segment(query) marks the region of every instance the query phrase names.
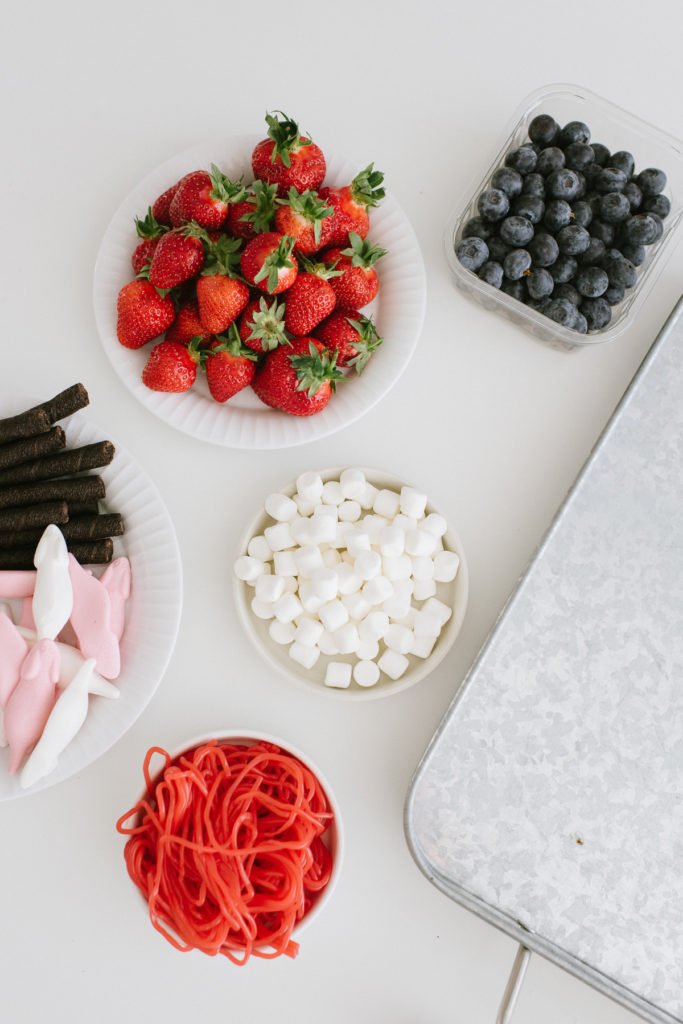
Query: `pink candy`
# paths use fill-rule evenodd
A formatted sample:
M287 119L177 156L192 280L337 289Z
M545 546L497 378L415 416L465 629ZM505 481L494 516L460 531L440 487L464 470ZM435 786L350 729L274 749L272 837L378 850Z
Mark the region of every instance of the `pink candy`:
M59 675L59 656L54 640L43 639L38 641L25 658L22 665L19 680L6 704L4 718L5 733L11 749L9 770L12 775L17 771L25 754L32 748L42 733L56 699L56 686Z
M85 658L95 658L98 673L108 679L116 678L120 672L120 655L118 637L112 626L111 602L108 589L88 571L82 568L72 554L69 554L69 573L73 590L73 607L70 620L78 641L79 648Z

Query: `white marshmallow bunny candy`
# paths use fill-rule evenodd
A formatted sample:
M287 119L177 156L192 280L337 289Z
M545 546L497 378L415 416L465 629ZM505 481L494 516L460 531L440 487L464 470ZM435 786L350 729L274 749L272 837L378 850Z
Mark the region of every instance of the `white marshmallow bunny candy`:
M42 535L35 552L34 561L37 571L32 606L33 615L39 640L45 638L54 640L70 617L73 607L73 590L69 570L68 552L64 536L56 525L49 525Z
M289 522L298 515L298 509L294 500L281 493L274 493L269 495L265 500L265 511L271 518L279 522Z
M326 686L336 688L347 688L350 686L352 669L350 664L342 662L330 662L327 666L324 681Z
M296 489L299 496L303 499L315 504L320 503L323 491L323 481L319 474L314 472L305 472L298 477L296 483Z
M350 468L343 471L340 476L340 485L343 497L347 499L359 502L366 492L367 486L367 482L364 474L361 470Z

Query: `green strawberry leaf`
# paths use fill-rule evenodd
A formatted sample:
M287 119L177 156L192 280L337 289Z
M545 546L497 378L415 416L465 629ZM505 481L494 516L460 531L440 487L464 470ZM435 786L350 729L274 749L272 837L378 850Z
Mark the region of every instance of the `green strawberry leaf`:
M216 164L212 164L210 174L212 184L211 197L227 204L238 202L246 198L247 194L247 189L244 185L242 179L236 182L226 177L221 171Z
M350 345L357 354L347 362L349 366L353 366L358 374L362 373L373 353L383 343L383 338L379 335L371 318L362 315L357 321L346 317L348 323L352 326L359 336L357 340Z
M376 207L386 194L384 188L380 187L384 179L383 171L375 170L372 162L354 178L351 184L351 190L352 198L357 202L366 206Z
M149 207L146 215L143 220L137 217L135 219L136 232L141 239L151 239L159 237L168 230L167 226L159 224L153 215L151 207Z
M361 239L359 235L354 232L350 232L349 237L350 247L346 249L342 250L342 254L351 257L351 266L368 269L382 257L386 254L387 250L371 243L366 239Z
M301 136L298 124L281 110L277 110L271 113L266 113L265 118L268 128L267 136L275 143L270 160L274 163L278 155L285 167L289 168L291 164L290 157L291 151L311 144L311 139ZM282 119L276 118L276 114L280 114Z
M306 391L309 398L313 397L325 382L330 381L332 390L336 390L336 381L344 379L342 372L336 365L338 353L325 348L321 353L311 341L309 345L309 355L290 355L289 360L292 367L295 371L298 381L296 391Z

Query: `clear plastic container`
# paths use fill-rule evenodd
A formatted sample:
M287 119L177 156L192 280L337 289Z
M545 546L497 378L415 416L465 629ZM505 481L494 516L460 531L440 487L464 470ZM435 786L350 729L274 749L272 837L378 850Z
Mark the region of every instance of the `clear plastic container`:
M593 345L613 340L629 326L663 269L679 238L683 209L683 143L588 90L576 85L560 84L545 86L526 97L515 113L501 147L481 180L467 192L467 202L460 205L448 224L445 235L446 257L457 287L482 305L519 324L540 340L565 349ZM650 167L659 167L667 173L668 182L665 191L671 202L671 212L664 222L664 235L658 242L648 247L645 261L638 269L638 279L634 287L627 291L623 301L613 308L613 318L606 329L587 335L581 335L552 321L547 317L484 282L460 264L455 254L455 246L468 219L477 215L477 198L488 185L495 170L503 164L508 151L528 141L528 126L538 113L550 113L561 125L573 120L583 120L591 130L592 141L604 143L611 151L628 150L634 155L637 171Z

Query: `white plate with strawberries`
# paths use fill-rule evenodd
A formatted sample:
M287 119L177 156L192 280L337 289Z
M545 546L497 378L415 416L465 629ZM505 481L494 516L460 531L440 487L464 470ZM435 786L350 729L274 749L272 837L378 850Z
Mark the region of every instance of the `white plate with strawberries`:
M301 136L295 123L283 117L268 117L269 138L234 136L190 149L155 168L123 201L105 233L94 272L94 306L99 333L113 368L139 401L165 422L203 441L243 449L276 449L314 441L350 424L367 412L391 389L409 362L421 333L426 293L424 265L412 227L395 199L381 188L382 176L372 165L361 171Z

